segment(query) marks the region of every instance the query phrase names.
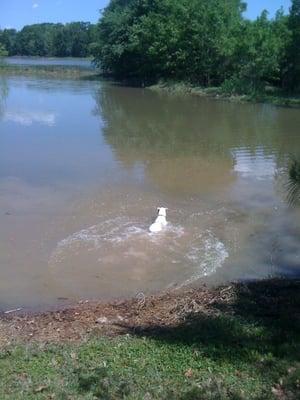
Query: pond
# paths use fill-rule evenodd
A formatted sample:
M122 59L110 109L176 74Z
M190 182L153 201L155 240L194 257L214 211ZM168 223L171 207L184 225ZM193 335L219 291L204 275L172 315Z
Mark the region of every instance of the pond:
M1 77L0 128L0 309L19 307L44 308L66 304L82 299L108 299L134 295L139 292L153 293L163 289L205 282L209 284L273 276L296 276L300 274L300 207L288 201L289 165L300 156L300 111L260 104L240 104L189 96L178 97L101 81L42 79L31 77ZM161 234L149 234L148 229L156 215L157 206L168 207L168 226Z

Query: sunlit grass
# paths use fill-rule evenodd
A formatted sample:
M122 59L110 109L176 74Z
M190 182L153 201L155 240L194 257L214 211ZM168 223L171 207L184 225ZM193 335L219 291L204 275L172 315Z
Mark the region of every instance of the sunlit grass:
M239 318L221 316L201 318L182 327L149 337L141 335L128 335L115 338L93 338L83 344L47 345L20 345L16 347L7 348L0 353L0 399L7 399L183 399L258 399L275 399L276 390L288 390L290 399L297 399L299 394L299 366L297 362L299 346L299 332L289 328L279 340L277 330L255 322L251 323Z

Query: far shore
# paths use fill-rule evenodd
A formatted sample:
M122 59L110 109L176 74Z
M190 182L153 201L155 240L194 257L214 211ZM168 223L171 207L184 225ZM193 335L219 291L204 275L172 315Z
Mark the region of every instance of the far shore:
M7 76L13 75L24 76L33 76L49 78L53 78L88 79L100 79L99 71L95 69L90 68L81 68L80 66L60 65L23 65L2 63L0 66L0 75Z
M265 92L260 92L252 95L244 94L231 94L223 92L220 87L201 87L182 82L167 82L162 81L156 84L148 86L148 89L158 92L164 92L173 95L192 95L202 97L206 97L218 100L225 100L240 103L244 102L259 103L267 103L279 106L298 108L300 107L300 95L288 95L275 90L274 88L270 88Z
M133 81L119 81L120 84L126 86L137 86L145 89L177 96L189 95L239 103L266 103L278 106L296 108L300 108L300 94L296 95L289 95L273 88L269 88L264 92L260 92L251 95L247 94L231 94L223 92L220 87L202 87L183 82L161 81L155 84L149 84ZM107 79L111 80L113 77L102 73L96 69L81 68L80 66L60 65L29 65L0 63L0 77L3 76L15 75L34 76L57 79L61 78L74 79L100 80ZM69 58L62 58L67 60ZM38 60L40 57L36 57Z

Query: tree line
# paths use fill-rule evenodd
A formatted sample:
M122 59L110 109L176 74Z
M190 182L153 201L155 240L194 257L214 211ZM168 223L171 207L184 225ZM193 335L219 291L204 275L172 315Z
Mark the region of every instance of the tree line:
M293 0L289 14L285 15L281 8L273 19L269 19L266 10L255 20L251 21L243 17L247 6L242 0L111 0L100 18L96 32L96 44L93 50L96 62L100 65L104 72L110 73L119 78L138 78L145 82L154 82L160 79L177 80L205 86L222 86L226 91L246 93L260 90L266 86L283 88L290 91L298 91L300 84L300 0Z
M65 24L43 23L24 26L20 31L13 29L8 29L0 30L0 51L4 54L11 56L17 55L28 56L84 57L92 55L92 50L96 40L96 25L88 22L73 22Z
M26 26L21 30L8 29L0 30L0 54L42 56L63 56L83 57L92 55L103 72L122 79L137 79L145 83L153 83L161 79L166 80L182 81L203 86L221 86L226 92L249 93L260 91L268 86L296 92L300 90L300 0L293 0L289 13L285 15L282 9L277 12L274 18L270 19L266 10L253 22L245 18L246 3L241 0L110 0L109 4L101 14L98 24L93 24L86 22L75 22L64 24L43 23Z

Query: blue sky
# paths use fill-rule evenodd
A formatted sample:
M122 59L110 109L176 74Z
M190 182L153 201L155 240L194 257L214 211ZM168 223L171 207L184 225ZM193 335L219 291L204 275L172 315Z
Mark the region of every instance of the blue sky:
M103 8L108 4L109 0L22 0L0 0L0 28L13 27L20 30L24 25L42 22L59 22L84 21L97 22L99 15L99 10ZM246 14L247 18L255 18L264 8L269 11L272 17L275 11L282 6L288 11L290 4L290 0L248 0L248 10Z

